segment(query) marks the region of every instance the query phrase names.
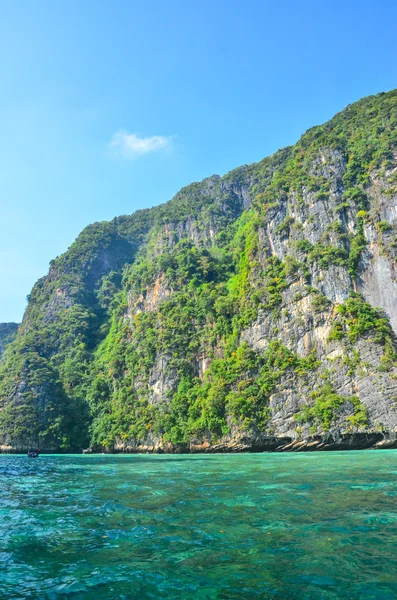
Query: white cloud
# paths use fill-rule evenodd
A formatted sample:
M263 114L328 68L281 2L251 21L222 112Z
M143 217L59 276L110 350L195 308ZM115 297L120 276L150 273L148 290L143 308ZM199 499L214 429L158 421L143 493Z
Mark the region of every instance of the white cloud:
M171 148L172 138L169 136L156 136L140 137L138 134L121 131L114 134L112 139L109 145L111 150L118 154L120 156L127 158L133 158L154 152L169 150Z

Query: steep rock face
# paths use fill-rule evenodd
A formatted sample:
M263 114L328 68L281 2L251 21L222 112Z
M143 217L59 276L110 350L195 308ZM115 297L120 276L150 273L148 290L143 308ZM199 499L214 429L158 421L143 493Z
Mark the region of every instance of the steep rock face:
M48 449L77 449L85 445L119 451L308 450L395 444L397 425L397 292L396 269L397 227L397 92L367 98L348 107L323 126L310 129L295 146L280 151L257 164L239 168L223 177L215 176L182 189L168 204L87 228L65 254L52 262L49 274L35 285L19 334L5 352L0 378L0 441L5 449L16 449L34 441Z

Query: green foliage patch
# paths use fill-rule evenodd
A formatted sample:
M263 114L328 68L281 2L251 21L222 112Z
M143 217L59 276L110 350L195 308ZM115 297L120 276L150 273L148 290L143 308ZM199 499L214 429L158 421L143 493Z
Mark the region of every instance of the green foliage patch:
M296 420L300 423L308 423L313 422L315 426L320 426L323 431L328 431L334 423L342 406L348 404L352 405L353 414L345 419L353 426L359 428L365 428L368 424L368 415L365 407L356 396L343 396L336 393L331 384L327 381L321 388L310 393L310 398L314 401L313 405L305 405L301 412L296 414Z

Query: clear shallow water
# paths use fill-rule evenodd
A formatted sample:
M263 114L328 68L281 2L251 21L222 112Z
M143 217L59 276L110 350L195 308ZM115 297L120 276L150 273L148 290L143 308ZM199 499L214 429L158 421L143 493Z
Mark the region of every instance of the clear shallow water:
M389 600L397 597L397 451L190 456L42 456L37 461L19 456L0 456L0 599L19 600L30 598L57 599L167 599L356 600Z

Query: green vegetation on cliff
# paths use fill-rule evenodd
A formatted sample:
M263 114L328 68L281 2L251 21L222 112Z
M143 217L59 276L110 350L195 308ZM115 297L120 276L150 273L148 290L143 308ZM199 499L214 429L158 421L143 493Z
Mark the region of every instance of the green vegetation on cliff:
M295 146L286 148L256 164L239 168L222 177L215 176L182 189L168 204L87 227L64 255L51 262L49 273L34 285L19 334L5 350L0 369L0 443L21 448L35 442L48 449L76 449L90 444L104 447L167 444L186 446L193 440L218 440L239 434L270 435L273 430L272 394L281 395L287 380L298 386L318 386L311 392L314 405L294 408L302 424L313 422L327 429L337 422L340 407L351 405L350 425L364 429L370 421L361 400L337 392L312 374L325 368L320 347L309 338L316 319L325 320L333 309L338 314L328 340L342 343L345 336L353 346L364 336L370 335L385 348L384 366L394 367L395 343L388 319L353 292L367 249L366 227L372 227L384 253L393 251L390 223L380 213L372 188L379 179L391 182L397 147L397 92L366 98L350 106L323 126L311 128ZM337 271L345 303L337 303L324 282ZM253 344L254 328L262 324L266 331L260 343ZM311 314L302 313L311 298ZM285 418L291 418L291 409L285 409ZM291 329L291 337L285 337L285 328Z
M6 346L14 340L16 336L18 328L18 324L14 323L0 323L0 359L6 347Z

